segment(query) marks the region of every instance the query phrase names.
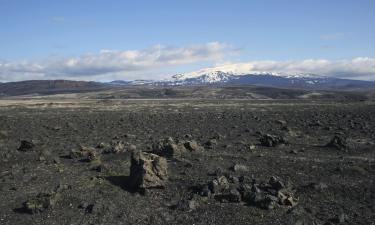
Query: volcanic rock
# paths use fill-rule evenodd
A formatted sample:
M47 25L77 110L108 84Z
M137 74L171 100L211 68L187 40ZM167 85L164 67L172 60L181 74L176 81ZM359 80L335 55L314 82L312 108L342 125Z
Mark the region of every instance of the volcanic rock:
M21 140L20 146L18 148L19 151L32 151L35 146L35 141L33 140Z
M210 187L211 192L217 194L217 193L221 193L226 190L229 189L229 183L226 177L225 176L221 176L216 179L212 180L209 184L209 189Z
M274 135L266 134L260 138L260 141L261 145L268 147L275 147L282 144L287 144L287 140L283 137Z
M149 188L159 188L164 187L168 178L168 168L166 159L157 155L149 153L144 153L140 151L136 151L132 153L131 159L130 176L130 181L131 187L136 188L144 189Z
M331 140L329 143L327 143L326 147L330 147L335 148L339 150L343 150L347 149L348 145L347 147L347 142L346 138L342 137L344 136L335 135Z
M157 154L157 155L169 158L177 158L181 157L182 153L186 152L186 150L185 146L181 143L176 143L173 138L169 137L169 138L164 139L157 142L153 144L152 149L153 149L153 153Z
M199 151L203 149L196 141L188 141L184 143L185 148L189 150L190 151L195 152Z
M232 166L231 169L232 170L235 172L247 172L249 170L247 166L239 164L236 164Z

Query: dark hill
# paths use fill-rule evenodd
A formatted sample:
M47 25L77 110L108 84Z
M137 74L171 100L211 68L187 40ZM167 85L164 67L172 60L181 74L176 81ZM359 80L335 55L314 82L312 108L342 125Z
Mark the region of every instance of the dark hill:
M95 91L107 89L108 85L102 83L94 82L79 81L61 80L30 80L28 81L12 82L4 83L0 83L0 96L12 96L34 94L40 94L45 95L49 94L70 93L77 93Z

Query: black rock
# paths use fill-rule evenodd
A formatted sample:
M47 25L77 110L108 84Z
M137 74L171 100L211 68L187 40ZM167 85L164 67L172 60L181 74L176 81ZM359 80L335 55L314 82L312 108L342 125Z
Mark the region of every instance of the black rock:
M275 147L282 144L287 144L287 140L283 137L274 135L266 134L260 138L260 141L261 145L268 147Z
M32 139L31 141L25 140L21 140L20 146L18 148L19 151L29 151L33 150L34 146L35 148L35 143Z
M345 137L339 135L335 135L331 140L329 143L327 143L326 147L330 147L335 148L339 150L344 150L348 148L346 147L348 147L346 138L343 138Z

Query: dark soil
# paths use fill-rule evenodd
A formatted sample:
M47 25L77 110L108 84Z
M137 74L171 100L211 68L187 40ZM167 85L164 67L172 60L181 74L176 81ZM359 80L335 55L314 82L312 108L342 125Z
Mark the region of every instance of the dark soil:
M105 103L96 103L93 107L77 108L42 107L38 108L16 107L0 107L0 225L33 224L297 224L375 224L375 105L371 102L355 102L341 103L326 101L202 101L155 101L150 104L126 101L120 103L126 107L108 111ZM151 153L156 142L170 137L177 142L196 141L202 148L198 151L185 151L179 158L168 157L168 179L164 188L139 190L129 186L131 154L135 149ZM230 189L228 200L209 195L206 185L222 176L226 177L231 185L249 180L249 184L255 180L260 185L276 177L292 192L297 204L289 205L276 204L274 208L268 209L240 200L241 196L236 189ZM113 143L124 143L121 151L104 150ZM269 134L278 144L264 144L263 138ZM80 154L70 157L72 151Z

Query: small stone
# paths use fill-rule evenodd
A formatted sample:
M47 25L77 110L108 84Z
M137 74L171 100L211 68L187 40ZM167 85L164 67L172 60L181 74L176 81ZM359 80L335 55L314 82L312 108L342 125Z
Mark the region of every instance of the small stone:
M53 163L58 164L61 162L60 157L54 157L53 159Z
M177 209L183 211L191 211L196 209L198 205L197 201L193 200L183 200L179 201L175 207Z
M340 213L340 214L336 216L336 217L332 219L333 222L338 223L344 223L347 219L347 215L343 213Z
M274 177L271 177L269 181L269 183L272 187L273 188L277 190L277 191L283 189L285 187L282 181L281 182L278 178Z
M284 203L285 205L295 207L293 206L297 205L297 201L292 197L287 197L289 198L285 199Z
M201 196L205 197L209 197L211 196L211 192L208 186L209 185L204 185L201 190L200 193Z
M326 147L330 147L335 148L339 150L343 150L347 149L348 145L347 147L347 142L346 138L343 138L345 137L339 135L335 135L331 140L326 146Z
M33 150L34 146L35 148L35 143L32 139L31 141L27 140L21 140L20 146L18 148L19 151L29 151Z
M221 176L216 179L213 180L209 185L211 192L216 194L219 193L220 193L228 189L229 189L229 183L226 177L225 176Z
M249 146L249 150L255 150L256 148L256 146L252 144L250 145Z
M292 150L288 153L294 154L294 155L298 154L298 151L296 150Z
M276 123L282 126L286 126L287 124L288 123L284 120L276 120Z
M185 148L189 150L190 151L195 152L203 150L201 149L203 148L199 145L198 144L196 141L188 141L184 143Z
M27 212L31 214L40 213L46 210L55 206L57 202L60 198L60 194L58 193L51 193L53 194L47 193L40 193L35 197L30 199L23 203L23 209Z
M284 137L278 136L268 134L264 134L260 139L261 145L268 147L275 147L282 144L287 144L287 140Z
M248 167L244 165L239 164L235 164L235 165L231 167L231 171L232 170L235 172L246 172L248 171Z
M314 190L318 191L322 191L328 188L328 186L324 183L321 182L317 183L312 183L308 185L314 189Z
M236 189L233 188L233 190L232 188L227 196L228 200L231 202L241 202L241 196L240 192Z
M205 145L208 146L206 147L211 149L218 145L218 143L216 139L209 139L211 140L207 141Z

